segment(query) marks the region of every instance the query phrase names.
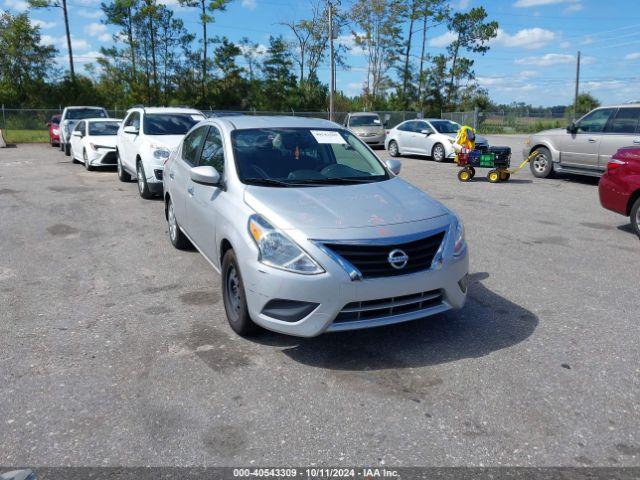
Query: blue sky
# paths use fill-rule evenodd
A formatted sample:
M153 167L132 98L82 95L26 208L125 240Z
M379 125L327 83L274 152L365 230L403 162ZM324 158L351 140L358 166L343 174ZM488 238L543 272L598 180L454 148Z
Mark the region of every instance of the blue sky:
M583 59L581 91L589 91L604 103L625 102L640 99L640 0L452 0L451 7L461 10L483 5L491 18L500 22L500 32L486 56L472 55L476 62L475 71L480 83L488 89L493 100L502 103L518 101L545 106L571 103L573 95L576 51L581 50ZM235 0L225 12L218 14L215 24L210 26L210 35L225 35L235 41L246 35L256 42L267 45L269 35L283 34L288 38L287 28L279 24L283 21L304 18L310 11L308 0ZM81 72L84 64L93 61L100 47L111 44L113 30L101 23L100 0L68 0L75 55ZM59 9L33 11L30 16L40 25L44 43L55 43L60 51L60 65L66 66L62 15ZM365 76L366 58L356 48L348 56L350 71L338 71L337 88L348 94L359 93ZM452 35L442 26L430 30L428 51L433 54L444 53ZM163 0L184 20L187 27L198 34L197 14L194 10L177 6L177 0ZM0 7L16 12L26 9L26 0L0 0ZM352 44L350 33L344 30L339 40L347 45ZM329 69L325 66L320 71L321 80L327 81ZM414 44L414 54L419 54L419 37ZM343 5L350 5L354 0L342 0Z

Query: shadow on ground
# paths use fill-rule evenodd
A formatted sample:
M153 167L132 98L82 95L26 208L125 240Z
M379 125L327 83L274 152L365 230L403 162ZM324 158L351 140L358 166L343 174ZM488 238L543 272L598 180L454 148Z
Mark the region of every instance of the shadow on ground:
M480 281L489 277L488 273L476 273L471 276L470 293L467 304L462 310L402 324L366 330L327 334L308 339L285 336L273 333L265 333L255 339L259 343L284 347L283 353L294 361L310 366L335 370L377 370L429 366L452 362L466 358L482 357L495 351L510 347L527 339L537 327L538 319L534 314L486 288Z

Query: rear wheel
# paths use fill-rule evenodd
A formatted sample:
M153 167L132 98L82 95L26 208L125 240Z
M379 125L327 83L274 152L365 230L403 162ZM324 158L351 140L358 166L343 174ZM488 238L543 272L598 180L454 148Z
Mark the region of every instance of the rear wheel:
M446 154L445 149L443 145L439 143L438 143L433 147L432 152L432 158L437 162L443 162L446 158Z
M146 175L144 168L141 161L138 161L137 166L137 180L139 193L141 197L145 199L149 199L153 196L150 190L147 182Z
M396 157L400 156L400 153L398 145L396 141L392 139L389 143L388 148L389 155L392 157Z
M183 250L188 248L192 245L190 242L181 230L179 226L171 199L169 198L167 201L167 219L169 230L169 234L170 240L173 246L178 249Z
M245 290L235 254L233 250L229 249L224 256L222 264L222 280L223 300L227 318L230 326L239 336L250 336L256 334L260 329L250 318L246 301Z
M542 147L537 149L537 153L530 161L530 168L533 175L538 178L547 178L553 176L553 163L552 158L550 152L547 148Z
M500 181L500 176L499 172L495 170L491 170L487 175L487 180L491 183L496 183Z
M70 144L65 144L64 147L64 152L66 156L70 156L71 154L71 149ZM74 162L75 164L75 159Z
M635 201L631 209L630 216L633 229L640 239L640 198L635 200Z
M119 152L117 152L117 172L119 180L123 182L129 182L131 181L131 177L129 173L125 171L124 166L123 168Z

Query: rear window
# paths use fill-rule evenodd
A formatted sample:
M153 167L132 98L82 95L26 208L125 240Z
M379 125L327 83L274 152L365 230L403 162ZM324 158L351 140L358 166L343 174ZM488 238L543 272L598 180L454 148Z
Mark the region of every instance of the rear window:
M363 115L361 116L354 116L350 117L349 122L349 126L355 127L362 126L382 126L380 119L377 115Z
M107 118L106 112L102 109L93 109L87 108L85 109L73 109L67 110L66 119L76 120L80 119L95 118Z
M637 133L640 119L640 108L620 108L613 119L608 124L605 130L606 133L629 134Z
M144 115L143 128L144 133L148 135L184 135L196 124L202 120L204 120L204 116L196 114L164 114L148 114Z
M89 122L89 135L94 136L101 136L116 135L119 127L119 122Z

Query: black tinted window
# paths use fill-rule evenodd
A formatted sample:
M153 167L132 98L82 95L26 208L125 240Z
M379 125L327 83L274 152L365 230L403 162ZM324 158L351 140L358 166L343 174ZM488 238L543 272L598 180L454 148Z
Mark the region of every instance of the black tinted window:
M133 126L137 129L139 129L140 125L140 116L138 112L134 112L127 118L124 124L124 126Z
M84 123L86 122L81 121L79 122L78 122L74 129L74 131L76 131L80 132L84 134Z
M600 109L592 112L587 115L580 120L578 126L578 131L582 133L599 133L603 132L609 118L615 109Z
M198 159L208 127L205 126L197 129L190 133L184 140L182 150L182 155L183 159L192 165L196 165L198 163Z
M436 130L440 133L450 134L457 133L460 127L455 123L447 120L435 120L430 122Z
M76 119L99 118L107 118L105 111L101 109L71 109L66 112L66 119Z
M382 124L379 117L376 115L364 115L360 116L352 116L349 121L349 125L353 127L362 126L381 126Z
M413 123L414 124L417 122L409 121L411 122L407 122L403 123L397 127L399 129L397 130L412 132L410 131L414 131Z
M219 131L216 127L211 127L205 140L199 164L201 166L213 166L221 175L224 170L224 153L221 135Z
M96 136L101 136L116 135L119 127L119 122L89 122L89 135Z
M640 118L640 108L620 108L613 119L610 121L605 130L607 133L630 134L636 133Z
M164 113L162 114L146 114L144 119L143 126L144 133L148 135L185 135L195 124L204 119L204 117L196 114L172 114Z

